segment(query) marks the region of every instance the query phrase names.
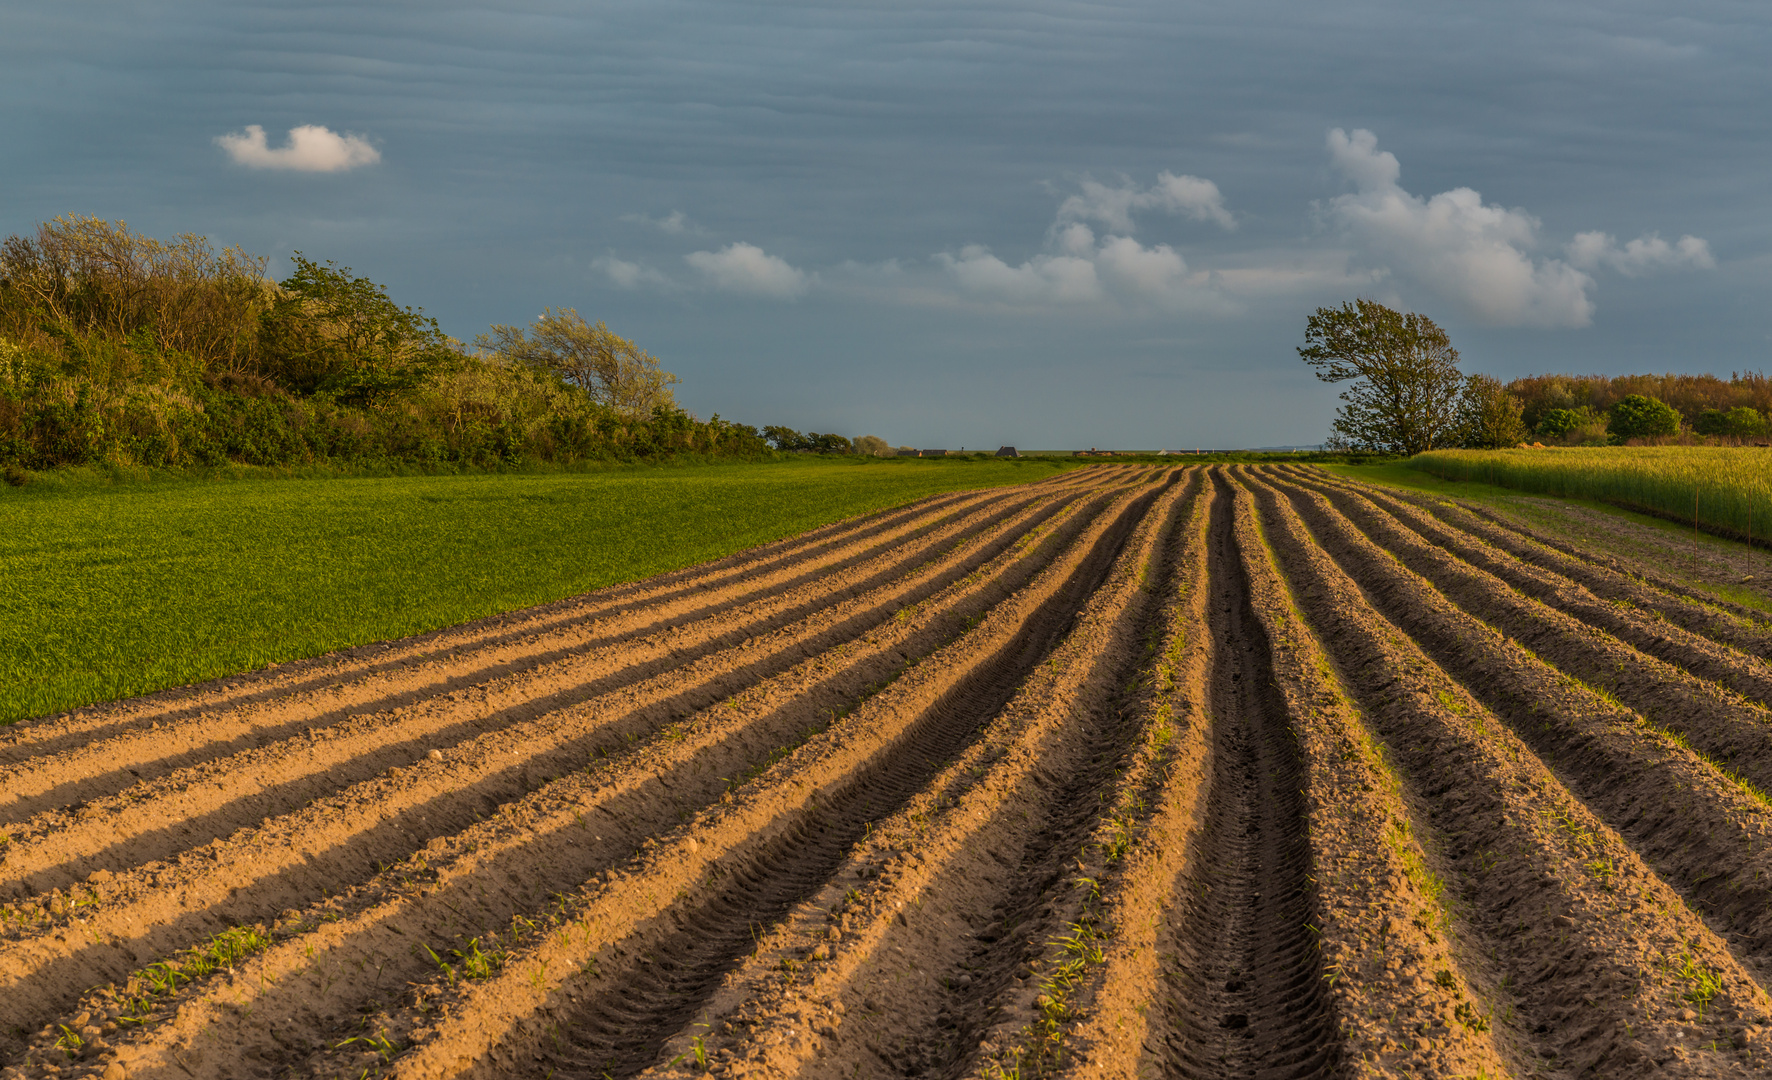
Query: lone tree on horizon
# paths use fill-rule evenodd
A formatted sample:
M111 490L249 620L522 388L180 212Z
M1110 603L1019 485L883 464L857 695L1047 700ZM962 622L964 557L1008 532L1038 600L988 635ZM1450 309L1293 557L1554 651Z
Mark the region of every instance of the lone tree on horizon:
M1399 312L1373 301L1357 299L1338 308L1321 307L1307 320L1306 345L1297 350L1302 360L1315 369L1318 379L1329 383L1357 380L1339 396L1346 404L1338 410L1331 442L1359 449L1410 455L1456 442L1461 432L1460 399L1465 383L1458 367L1458 355L1444 330L1424 315Z

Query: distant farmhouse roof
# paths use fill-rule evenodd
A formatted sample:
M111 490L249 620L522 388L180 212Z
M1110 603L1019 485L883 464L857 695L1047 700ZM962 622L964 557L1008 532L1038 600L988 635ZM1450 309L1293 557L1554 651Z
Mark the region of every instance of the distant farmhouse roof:
M939 457L948 456L950 452L945 449L924 449L919 452L921 457Z
M996 453L995 457L1004 458L1017 458L1021 456L1014 446L1001 446Z

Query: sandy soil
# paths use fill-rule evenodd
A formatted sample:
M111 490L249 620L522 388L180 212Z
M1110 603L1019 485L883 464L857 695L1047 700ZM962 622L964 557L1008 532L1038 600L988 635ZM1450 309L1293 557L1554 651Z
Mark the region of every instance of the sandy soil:
M930 1078L1754 1076L1772 1069L1772 621L1668 571L1656 529L1612 526L1577 544L1550 518L1371 488L1306 467L1088 469L1022 488L940 496L690 570L450 630L19 725L0 733L0 1077L193 1077ZM1738 581L1754 558L1721 554L1706 573Z

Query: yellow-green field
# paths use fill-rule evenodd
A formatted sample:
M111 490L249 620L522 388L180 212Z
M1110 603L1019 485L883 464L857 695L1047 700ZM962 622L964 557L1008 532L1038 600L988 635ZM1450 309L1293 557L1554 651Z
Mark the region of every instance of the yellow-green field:
M1419 454L1407 464L1443 479L1475 482L1560 497L1587 498L1689 523L1719 535L1762 541L1772 538L1772 449L1749 447L1669 447L1515 449L1494 451L1448 450Z

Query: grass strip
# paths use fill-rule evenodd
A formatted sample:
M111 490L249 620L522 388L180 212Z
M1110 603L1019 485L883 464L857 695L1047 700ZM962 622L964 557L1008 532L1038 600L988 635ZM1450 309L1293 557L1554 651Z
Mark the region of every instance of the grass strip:
M52 486L0 489L0 723L214 678L373 641L410 635L687 567L840 520L946 491L1001 486L1042 479L1065 467L1057 462L992 460L959 463L862 460L723 465L582 474L511 474Z

